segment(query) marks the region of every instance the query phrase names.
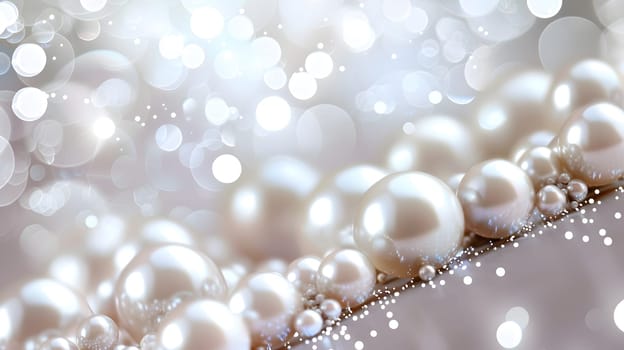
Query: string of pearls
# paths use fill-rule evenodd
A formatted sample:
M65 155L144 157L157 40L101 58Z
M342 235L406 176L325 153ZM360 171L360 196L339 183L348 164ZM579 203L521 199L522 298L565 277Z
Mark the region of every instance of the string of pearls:
M312 337L340 318L345 308L356 308L369 300L377 284L391 276L432 280L440 268L469 244L472 234L488 239L505 239L538 220L548 220L572 210L585 200L591 188L609 185L624 176L624 122L622 78L609 64L596 60L582 60L553 78L542 72L530 71L517 74L497 84L479 102L468 123L438 115L420 119L389 150L386 169L368 165L351 166L317 183L317 175L303 163L278 158L264 165L256 174L235 184L224 200L224 234L249 261L218 266L192 240L184 230L170 223L156 230L145 229L140 237L107 255L89 258L89 269L102 270L88 301L80 292L50 277L30 280L5 291L0 301L0 349L90 350L219 349L277 348L290 340Z

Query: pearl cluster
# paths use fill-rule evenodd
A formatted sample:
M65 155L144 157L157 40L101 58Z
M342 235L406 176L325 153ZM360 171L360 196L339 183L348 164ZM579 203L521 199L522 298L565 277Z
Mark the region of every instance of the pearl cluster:
M101 350L158 349L243 349L261 347L277 348L290 341L315 336L339 319L344 309L358 308L372 296L376 285L392 277L430 279L467 245L467 232L488 239L505 239L543 218L551 218L572 209L587 197L590 188L608 185L624 176L624 112L621 108L623 84L617 72L604 62L585 59L562 72L545 91L542 104L552 101L551 119L544 121L546 131L526 128L521 117L529 97L520 93L544 76L537 72L524 72L510 77L495 89L496 100L485 98L477 109L475 131L451 118L424 118L415 123L415 132L399 139L389 152L387 169L369 165L351 166L317 183L317 174L302 163L278 158L264 165L256 174L233 185L224 202L224 233L247 257L251 264L219 266L174 225L156 232L148 230L132 245L131 258L108 256L104 259L121 260L107 281L110 291L94 303L63 283L47 277L28 281L7 290L0 302L0 346L9 349ZM503 104L508 116L518 112L517 118L488 125L487 113L492 113L492 103ZM513 146L508 137L517 127L523 142ZM470 166L465 173L459 173L458 164ZM474 150L468 158L461 156L466 149ZM102 261L92 258L93 269ZM485 136L495 129L497 138ZM440 159L457 159L449 165ZM506 151L510 160L498 156Z

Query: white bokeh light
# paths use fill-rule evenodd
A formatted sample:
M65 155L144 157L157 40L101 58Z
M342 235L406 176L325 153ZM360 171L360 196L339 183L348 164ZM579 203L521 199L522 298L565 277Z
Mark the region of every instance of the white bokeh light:
M184 37L180 35L164 35L159 41L159 51L163 58L168 59L175 59L181 56L184 49Z
M342 20L342 38L349 48L356 52L364 51L370 48L374 44L376 35L367 18L363 13L357 12L346 13Z
M110 118L106 117L100 117L95 121L93 125L92 130L96 137L102 140L108 139L113 136L116 130L116 126L114 122Z
M530 12L536 17L545 19L553 17L558 14L562 7L562 0L527 0L527 5Z
M410 0L383 0L382 5L382 12L384 16L389 20L395 22L400 22L408 18L410 14L412 8Z
M498 342L503 348L510 349L514 348L518 346L522 340L522 329L518 323L511 321L504 321L497 329L496 334L496 338Z
M256 108L256 121L264 130L271 131L278 131L283 129L289 125L291 118L291 108L287 101L278 96L269 96L259 102Z
M80 3L82 7L86 10L90 12L96 12L101 10L106 6L107 2L107 0L80 0Z
M12 100L12 110L19 119L26 121L34 121L39 119L46 113L48 106L48 94L39 89L32 87L25 87L16 92Z
M258 68L263 69L269 68L273 66L278 63L281 58L282 53L281 48L278 42L274 39L270 37L261 37L252 41L251 46L252 53L252 57Z
M167 152L171 152L177 150L180 146L183 140L183 136L180 128L175 125L171 124L165 124L160 126L157 130L155 134L155 139L156 143L160 149Z
M23 77L32 77L37 75L42 72L46 65L47 59L45 51L39 45L32 43L26 43L17 47L13 53L12 62L13 67L17 74Z
M273 67L265 72L264 77L264 81L266 85L270 88L274 90L278 90L284 87L288 79L286 74L281 67Z
M204 112L206 117L209 122L216 126L223 125L228 120L230 115L230 111L229 107L225 101L221 98L217 97L212 97L207 100L205 106Z
M613 314L613 319L615 324L620 331L624 332L624 300L623 300L618 303L614 309Z
M229 184L234 182L240 178L242 171L242 167L240 162L238 158L230 154L222 154L215 159L212 164L212 171L215 178L220 182L225 184Z
M311 52L306 58L305 61L305 68L307 72L317 79L321 79L325 78L329 76L333 70L333 61L330 55L325 52L321 51Z
M297 72L292 75L288 83L288 88L292 95L296 98L300 100L307 100L311 98L316 94L318 87L316 80L312 75L306 72Z
M183 48L181 60L183 64L190 69L195 69L200 67L204 63L205 59L205 54L203 49L198 45L194 44L190 44Z
M247 41L253 36L254 32L254 26L252 21L247 17L243 15L239 15L232 18L228 21L227 28L228 34L233 38L237 40L243 41Z
M17 6L11 2L7 1L2 1L0 4L0 33L4 32L7 27L12 25L16 22L19 17L19 14Z
M217 10L211 7L202 7L192 12L190 23L192 33L198 37L204 39L213 39L220 35L223 30L224 24L224 19L221 13Z

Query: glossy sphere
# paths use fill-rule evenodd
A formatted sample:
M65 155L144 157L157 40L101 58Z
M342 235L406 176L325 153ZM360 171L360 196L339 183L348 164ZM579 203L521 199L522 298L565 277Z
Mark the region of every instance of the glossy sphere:
M292 323L295 316L302 308L302 297L295 287L282 276L276 273L258 273L250 275L241 281L230 298L229 305L232 311L243 316L251 333L253 346L271 345L276 346L283 343L293 332Z
M517 163L524 153L528 150L536 147L547 146L551 143L556 136L554 132L542 130L533 133L523 138L515 144L510 153L510 160Z
M85 298L64 284L51 279L35 279L15 288L7 296L2 298L0 302L0 344L7 344L8 348L16 348L28 338L35 337L48 330L58 330L61 334L69 332L83 319L91 314Z
M159 350L246 350L251 348L250 334L242 318L238 315L231 312L227 305L220 302L208 299L200 299L193 301L185 302L167 315L162 321L156 338Z
M567 199L565 194L560 188L555 185L547 185L540 189L538 192L536 200L537 200L537 206L541 213L547 216L553 216L558 215L564 211L566 207L567 203Z
M363 195L371 186L386 175L386 171L379 168L367 165L358 165L341 171L321 182L311 195L306 208L306 215L302 233L299 239L299 245L302 252L323 256L330 250L341 247L353 247L353 217Z
M160 318L180 300L192 296L203 296L221 299L225 297L227 292L225 281L217 266L205 255L189 247L178 245L166 245L145 249L135 256L122 272L115 287L115 300L117 312L122 326L136 339L141 339L146 333L155 331Z
M585 200L588 194L588 189L587 185L583 182L577 179L573 179L568 183L566 188L569 198L574 201L579 202Z
M623 101L623 83L617 72L608 63L595 59L588 59L579 62L573 65L559 76L554 83L549 95L549 103L554 109L559 125L562 125L569 116L577 109L591 103L600 102L609 102L620 105Z
M371 294L376 282L376 272L374 267L365 255L358 251L353 249L343 249L335 251L324 257L319 268L316 285L318 292L330 298L337 300L344 306L354 307L363 303Z
M331 320L335 320L339 318L342 312L342 308L339 302L333 299L327 299L320 303L320 309L323 314L327 319Z
M301 312L297 315L294 322L295 324L295 328L300 335L304 337L311 337L317 335L321 330L323 326L323 320L320 314L313 310L308 309Z
M54 337L44 342L37 350L79 350L77 346L66 338L60 337Z
M463 209L467 228L479 235L486 238L504 238L519 231L527 222L534 205L535 192L531 180L525 172L514 164L506 160L494 159L477 164L468 171L460 183L457 193Z
M297 241L302 229L302 215L306 198L317 184L318 176L314 170L304 163L294 159L280 157L268 161L259 171L250 173L249 177L240 179L236 186L227 198L224 215L224 228L226 237L248 258L260 261L271 258L279 258L290 261L300 256Z
M608 184L614 181L624 174L624 111L615 105L608 103L597 103L576 111L563 126L557 138L557 145L559 153L565 167L572 176L583 181L589 186L599 186Z
M119 329L113 320L104 315L93 315L80 323L77 334L76 340L80 350L111 350L117 344L119 337Z
M554 184L556 181L561 171L560 163L556 153L547 147L536 147L526 151L520 158L517 163L523 171L524 170L531 179L535 187L538 188L546 184Z
M304 295L309 291L314 291L315 287L317 272L320 265L320 258L313 256L304 256L293 261L289 266L286 275L288 281L292 284Z
M387 158L387 168L394 172L416 170L432 174L441 178L445 178L455 173L463 171L480 160L481 154L468 128L459 122L457 118L436 115L417 120L414 124L413 132L407 135L403 134L389 150Z
M359 249L368 256L377 269L391 275L403 277L417 277L420 265L427 264L438 266L444 264L453 256L460 245L464 231L464 218L460 204L455 194L445 183L430 175L419 172L409 172L390 175L377 183L366 193L355 219L355 228L354 238Z

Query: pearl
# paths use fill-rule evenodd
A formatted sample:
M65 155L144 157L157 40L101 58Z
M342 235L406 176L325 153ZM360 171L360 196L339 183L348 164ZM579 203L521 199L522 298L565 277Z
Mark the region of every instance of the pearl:
M227 196L223 215L225 236L229 238L232 244L248 258L260 261L271 258L279 258L290 261L300 256L297 241L302 229L302 213L306 198L317 184L318 176L314 170L304 163L290 158L279 157L269 161L256 172L250 172L248 177L240 179L235 187Z
M473 138L478 142L486 157L503 157L508 155L514 141L527 136L538 130L551 129L551 112L545 103L552 79L549 74L539 71L529 71L518 72L507 79L491 84L489 90L479 99L475 101L475 109L470 122Z
M190 296L203 296L223 299L227 292L225 281L217 266L205 255L189 247L178 245L165 245L146 249L135 256L122 272L115 286L115 300L117 313L122 326L136 339L141 339L146 333L155 331L160 318L171 308L173 303Z
M436 271L434 267L430 265L423 265L419 270L419 271L418 275L421 280L426 281L430 281L435 277L436 273Z
M76 340L80 350L112 350L117 343L119 336L119 329L113 320L104 315L93 315L80 323L77 334Z
M305 256L295 260L289 265L286 276L289 282L292 284L303 294L310 290L315 290L315 287L317 272L320 265L320 258L313 256Z
M559 154L565 167L572 176L583 181L589 186L602 186L615 181L624 174L624 111L615 105L608 103L597 103L576 111L563 126L557 138L557 145Z
M66 338L62 337L55 337L50 339L49 339L42 344L37 350L79 350L77 346Z
M74 329L80 320L88 317L91 313L85 298L64 284L51 279L35 279L16 287L11 294L0 299L0 344L6 344L8 348L17 348L19 344L30 338L38 336L44 332L54 329L59 331L62 335Z
M288 282L282 275L274 273L256 273L248 276L240 282L230 298L229 305L232 311L243 316L251 333L253 347L266 345L277 346L287 339L292 333L292 321L295 315L303 308L301 295L293 285Z
M329 251L341 247L353 247L353 219L355 212L364 193L376 182L387 175L386 171L370 165L358 165L343 170L321 182L310 196L305 211L305 223L298 241L301 252L322 256Z
M547 216L554 216L558 215L564 211L566 207L567 203L566 195L560 188L555 185L546 185L538 191L537 198L537 207L541 213Z
M510 160L517 164L521 156L528 150L537 147L545 146L549 146L552 141L556 136L552 131L541 130L530 134L519 141L514 145L510 154Z
M323 314L327 319L331 320L335 320L339 318L342 312L342 308L339 302L333 299L325 299L320 305L320 309Z
M568 184L566 188L569 196L571 200L578 202L582 202L586 198L588 194L588 189L587 185L583 182L579 180L573 179Z
M322 259L319 269L316 283L317 291L323 294L327 297L338 300L343 306L354 307L364 303L371 294L376 282L376 275L375 268L365 255L358 251L353 249L343 249L332 252Z
M208 299L201 299L193 301L185 302L164 317L156 336L157 350L179 350L194 349L217 350L238 350L251 348L250 334L241 316L231 312L227 305L217 301Z
M500 159L494 159L475 165L466 173L459 186L457 193L464 212L467 229L485 238L504 238L519 231L528 222L529 216L533 208L535 193L531 180L525 172L513 163Z
M295 321L295 328L300 335L304 337L311 337L319 334L323 326L323 320L321 316L318 312L309 309L301 312L296 316Z
M364 196L360 209L355 218L355 227L354 238L359 249L368 256L377 269L390 275L405 277L417 277L420 265L427 264L439 266L447 262L455 253L460 245L464 231L464 218L460 204L455 194L445 183L430 175L418 172L392 174L375 184Z
M519 159L517 163L523 171L524 170L531 179L535 187L538 188L546 184L554 184L561 171L559 160L556 153L547 147L541 146L527 150Z
M463 171L471 165L480 160L481 153L467 127L456 119L446 116L435 115L419 119L414 124L413 132L407 135L403 134L389 150L387 158L387 168L394 172L416 170L429 173L439 177L445 178L457 172Z
M573 65L559 75L553 83L551 90L549 92L549 104L553 107L558 122L558 126L562 125L569 116L577 109L585 105L597 102L610 102L618 105L622 103L623 93L623 86L622 81L617 71L605 62L595 59L586 59Z

